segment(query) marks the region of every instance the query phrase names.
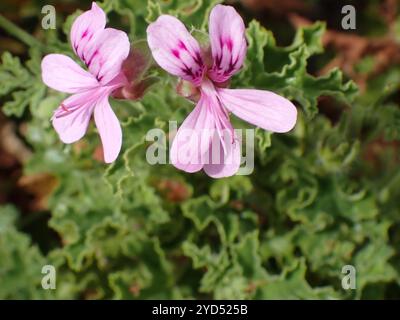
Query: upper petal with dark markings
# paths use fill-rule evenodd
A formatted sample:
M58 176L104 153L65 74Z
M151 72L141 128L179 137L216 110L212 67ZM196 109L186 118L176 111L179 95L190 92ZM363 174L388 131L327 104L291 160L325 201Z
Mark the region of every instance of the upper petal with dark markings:
M91 46L95 34L104 30L106 23L106 16L103 10L93 1L91 10L85 12L76 18L72 25L71 30L70 37L71 43L75 53L80 57L84 63L86 59L86 52Z
M224 82L227 80L241 68L246 54L247 46L245 36L245 26L241 17L232 6L216 5L211 12L209 22L209 29L211 48L213 60L213 65L209 74L213 81L218 82Z
M148 43L154 58L159 65L168 72L198 85L200 84L205 70L205 66L199 44L195 38L191 35L183 24L175 17L168 15L162 15L154 22L149 25L147 29Z

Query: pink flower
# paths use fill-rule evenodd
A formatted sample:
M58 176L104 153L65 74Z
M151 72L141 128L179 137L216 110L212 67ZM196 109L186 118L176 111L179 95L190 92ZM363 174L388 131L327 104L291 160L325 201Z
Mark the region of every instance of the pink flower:
M160 16L154 23L150 24L147 30L148 42L154 58L159 65L168 72L190 82L200 90L200 98L196 106L179 128L171 146L170 157L174 166L187 172L196 172L202 169L210 176L216 178L234 175L239 170L241 157L239 141L229 119L229 112L250 123L269 131L278 132L288 132L294 127L297 117L296 107L288 100L270 91L247 89L230 89L224 88L226 83L241 67L245 58L247 47L245 37L245 27L242 19L232 6L216 5L211 12L209 22L211 58L207 57L207 52L202 50L199 44L180 21L174 17L167 15Z
M121 71L121 65L128 55L130 48L129 39L124 32L111 28L105 28L106 18L104 11L93 2L91 10L85 12L75 19L71 29L71 43L75 53L87 67L88 71L83 70L77 63L67 56L60 54L50 54L44 57L41 64L43 82L49 87L62 92L71 93L70 97L63 101L52 117L52 124L64 143L73 143L84 137L93 112L96 126L99 132L103 146L105 162L110 163L116 159L120 151L122 142L122 131L118 120L110 106L108 99L113 91L125 85L127 80Z

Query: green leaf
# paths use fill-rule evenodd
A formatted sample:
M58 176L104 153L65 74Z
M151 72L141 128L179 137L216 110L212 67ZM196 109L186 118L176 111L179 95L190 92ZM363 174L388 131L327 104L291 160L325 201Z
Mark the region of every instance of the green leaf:
M318 111L317 106L317 98L322 95L328 95L333 96L342 101L347 102L351 102L357 92L357 88L354 83L350 81L343 84L342 73L338 70L333 70L327 75L317 78L312 76L307 73L307 61L311 55L322 52L321 39L324 29L324 25L319 23L298 30L292 45L283 48L277 47L272 34L265 30L258 22L252 21L247 30L247 36L249 44L247 56L244 68L238 79L243 82L248 86L275 91L299 102L302 106L307 116L310 118L314 117Z

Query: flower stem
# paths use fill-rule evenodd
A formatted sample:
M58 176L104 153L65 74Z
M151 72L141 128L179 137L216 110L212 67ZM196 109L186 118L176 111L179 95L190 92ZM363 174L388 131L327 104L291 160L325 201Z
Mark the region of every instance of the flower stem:
M11 35L15 37L27 45L31 47L36 47L43 48L43 45L38 40L22 29L10 21L0 14L0 28L4 29L5 30Z

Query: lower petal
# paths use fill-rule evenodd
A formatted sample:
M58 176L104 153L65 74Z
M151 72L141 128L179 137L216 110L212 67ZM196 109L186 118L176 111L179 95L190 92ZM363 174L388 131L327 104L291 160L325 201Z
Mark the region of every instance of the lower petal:
M205 164L203 168L207 175L213 178L219 178L228 177L236 174L239 169L241 160L240 143L235 133L233 131L233 138L232 135L232 131L228 130L224 130L224 134L220 137L216 137L213 141L209 151L209 163Z
M220 100L224 106L238 117L252 124L269 131L282 133L290 131L295 126L297 119L297 109L289 100L272 92L263 90L243 89L218 89L218 93Z
M206 160L205 156L208 151L214 130L215 124L212 114L209 109L209 104L206 97L200 99L194 110L189 115L182 124L178 130L171 146L170 157L171 163L176 167L181 170L192 173L201 170Z
M119 154L121 149L122 143L122 132L120 124L108 101L108 95L98 101L94 110L94 117L97 128L99 132L103 147L104 159L106 163L111 163L115 161Z
M60 54L49 54L43 58L41 65L43 82L49 87L56 90L68 93L75 93L84 91L98 86L98 82L94 76L88 72L84 70L75 62L70 57Z
M95 102L90 97L87 93L82 93L80 94L76 94L71 96L62 102L60 106L56 111L52 119L52 123L61 140L67 144L75 142L81 139L86 132L91 116Z

